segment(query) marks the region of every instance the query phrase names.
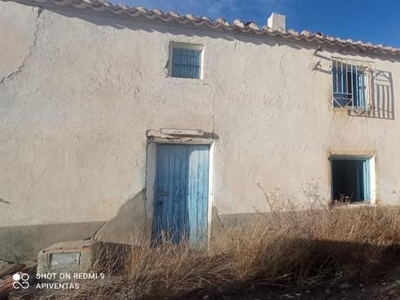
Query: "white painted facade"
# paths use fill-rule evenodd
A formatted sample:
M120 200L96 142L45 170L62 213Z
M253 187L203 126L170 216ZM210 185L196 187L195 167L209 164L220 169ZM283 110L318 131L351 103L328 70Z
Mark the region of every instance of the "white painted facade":
M396 116L397 103L396 98L400 93L400 57L379 55L324 46L318 51L318 45L232 31L114 16L106 13L44 6L44 10L11 2L0 2L0 173L0 227L106 222L115 217L125 202L145 189L148 141L146 134L148 130L158 131L162 128L199 129L216 136L212 141L212 172L210 208L215 207L220 215L250 213L269 210L259 183L267 193L275 193L283 198L293 197L300 206L308 202L307 192L311 186L318 186L317 191L324 203L331 201L331 173L329 156L333 154L364 155L374 158L373 203L400 205L400 157L397 152L400 145L400 119ZM353 116L345 109L332 109L331 57L350 57L354 59L374 61L380 92L380 108L371 116ZM170 43L203 45L203 62L202 79L184 79L169 77ZM152 199L147 199L147 207Z

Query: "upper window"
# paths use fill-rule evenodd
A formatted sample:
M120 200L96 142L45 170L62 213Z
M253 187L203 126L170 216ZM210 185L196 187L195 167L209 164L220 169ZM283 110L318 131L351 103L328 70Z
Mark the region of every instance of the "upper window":
M368 107L370 95L369 88L370 90L370 82L371 76L369 76L370 67L368 67L344 60L340 59L333 59L332 62L333 95L333 107L339 108L343 107L350 108L358 108L365 109Z
M170 73L172 77L187 78L201 79L202 75L202 47L197 45L183 44L174 44L171 48L172 56L171 61L172 59L171 69Z

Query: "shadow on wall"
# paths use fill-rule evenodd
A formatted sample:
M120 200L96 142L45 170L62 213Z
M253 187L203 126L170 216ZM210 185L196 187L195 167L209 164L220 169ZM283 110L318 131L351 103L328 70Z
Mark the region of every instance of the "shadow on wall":
M145 188L143 190L130 199L127 200L121 207L118 212L117 216L107 222L94 234L93 238L96 240L107 242L129 244L134 244L142 242L146 237L146 223Z
M217 39L224 39L230 41L240 41L253 44L284 45L297 49L310 48L316 48L305 42L303 46L299 46L293 43L288 43L280 39L271 38L263 39L254 34L247 34L237 30L230 31L219 29L210 30L207 25L197 27L188 25L184 27L173 21L167 23L160 21L156 21L148 20L144 17L133 18L125 15L116 15L110 12L106 12L98 13L88 8L84 9L76 9L72 7L61 7L48 3L40 7L45 11L50 11L56 14L69 18L79 19L102 27L111 27L119 30L126 29L136 31L141 31L167 33L175 35L180 35L206 37ZM22 3L20 4L32 6L30 4Z
M367 109L348 109L348 116L394 120L395 118L394 91L392 73L384 70L373 70L373 76L372 99L370 103L370 107ZM328 55L320 53L320 49L314 52L314 57L318 59L313 70L332 76L331 66L332 56L339 54L343 51L338 51L337 53L330 51ZM345 52L344 55L351 57L357 55L361 56L367 60L369 58L364 55ZM393 62L398 60L389 60Z
M0 199L0 203L3 204L9 205L12 203L1 198Z
M17 262L29 260L36 260L39 251L56 243L69 241L89 239L96 239L101 241L128 244L133 244L140 241L145 234L145 190L143 190L122 205L116 217L107 222L95 222L39 225L27 226L20 226L0 227L0 259Z
M380 70L375 70L374 75L374 84L371 108L370 110L364 113L358 113L352 110L349 110L349 116L364 117L393 120L395 119L394 94L393 85L393 81L391 72L384 71Z
M56 243L66 241L81 240L89 238L95 233L98 228L104 224L104 222L88 222L86 223L52 224L24 226L18 226L0 227L0 259L16 262L20 262L28 260L36 260L40 250Z
M104 12L98 13L89 8L79 10L72 7L62 7L49 3L47 3L40 7L68 18L77 18L96 25L112 27L116 29L121 29L138 30L150 32L158 32L178 35L195 36L201 37L205 36L216 39L224 39L230 41L238 41L260 45L260 44L275 45L284 45L296 49L314 49L319 47L304 41L288 42L280 38L269 37L260 39L260 35L245 33L239 30L228 31L223 29L211 29L206 25L198 27L188 25L184 27L172 20L167 28L165 22L148 20L144 17L133 18L125 15L116 15L111 12ZM348 50L359 55L365 55L361 49L358 54L354 49L350 48L341 48L335 52L340 52ZM381 60L397 61L400 59L386 55L379 55ZM21 4L31 6L31 4L21 3ZM257 24L262 27L265 24ZM170 27L174 27L173 31Z

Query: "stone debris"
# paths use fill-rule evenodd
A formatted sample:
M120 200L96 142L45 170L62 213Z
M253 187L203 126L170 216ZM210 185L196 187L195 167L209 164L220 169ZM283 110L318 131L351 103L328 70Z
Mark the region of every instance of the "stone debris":
M340 288L345 289L347 289L351 287L352 286L348 283L344 283L340 285Z

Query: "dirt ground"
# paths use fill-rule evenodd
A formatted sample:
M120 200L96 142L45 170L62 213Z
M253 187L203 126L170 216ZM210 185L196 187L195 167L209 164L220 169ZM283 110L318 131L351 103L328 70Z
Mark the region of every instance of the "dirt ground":
M400 299L400 261L397 266L387 270L376 278L365 281L351 282L342 281L338 282L326 282L322 284L310 285L306 288L282 286L273 286L253 285L244 290L226 291L221 291L214 294L210 294L200 293L196 295L187 296L178 299L205 300L270 300L274 299L313 300L354 300L358 299L367 300L389 300Z
M393 273L382 276L382 278L373 280L366 282L347 282L335 283L327 282L323 284L307 288L292 288L285 286L275 286L253 285L246 289L241 290L237 289L226 291L220 290L213 293L198 292L191 295L187 295L174 299L179 300L187 299L190 300L279 300L287 300L289 299L298 300L302 299L307 300L352 300L360 299L367 300L389 300L400 299L400 267L397 267ZM38 299L39 295L30 293L24 294L13 292L9 298L14 300L29 299Z
M385 300L400 299L400 261L391 263L391 264L374 277L367 280L351 281L341 280L321 282L313 282L313 279L308 279L309 283L305 286L301 287L275 284L253 284L245 288L234 287L225 289L219 288L211 292L200 291L174 298L174 300L254 300L290 299L297 300L303 299L306 300L355 300L359 299L366 300ZM40 293L36 293L33 290L29 291L12 291L8 299L18 300L25 299L40 299ZM119 281L121 277L115 276L112 281Z

